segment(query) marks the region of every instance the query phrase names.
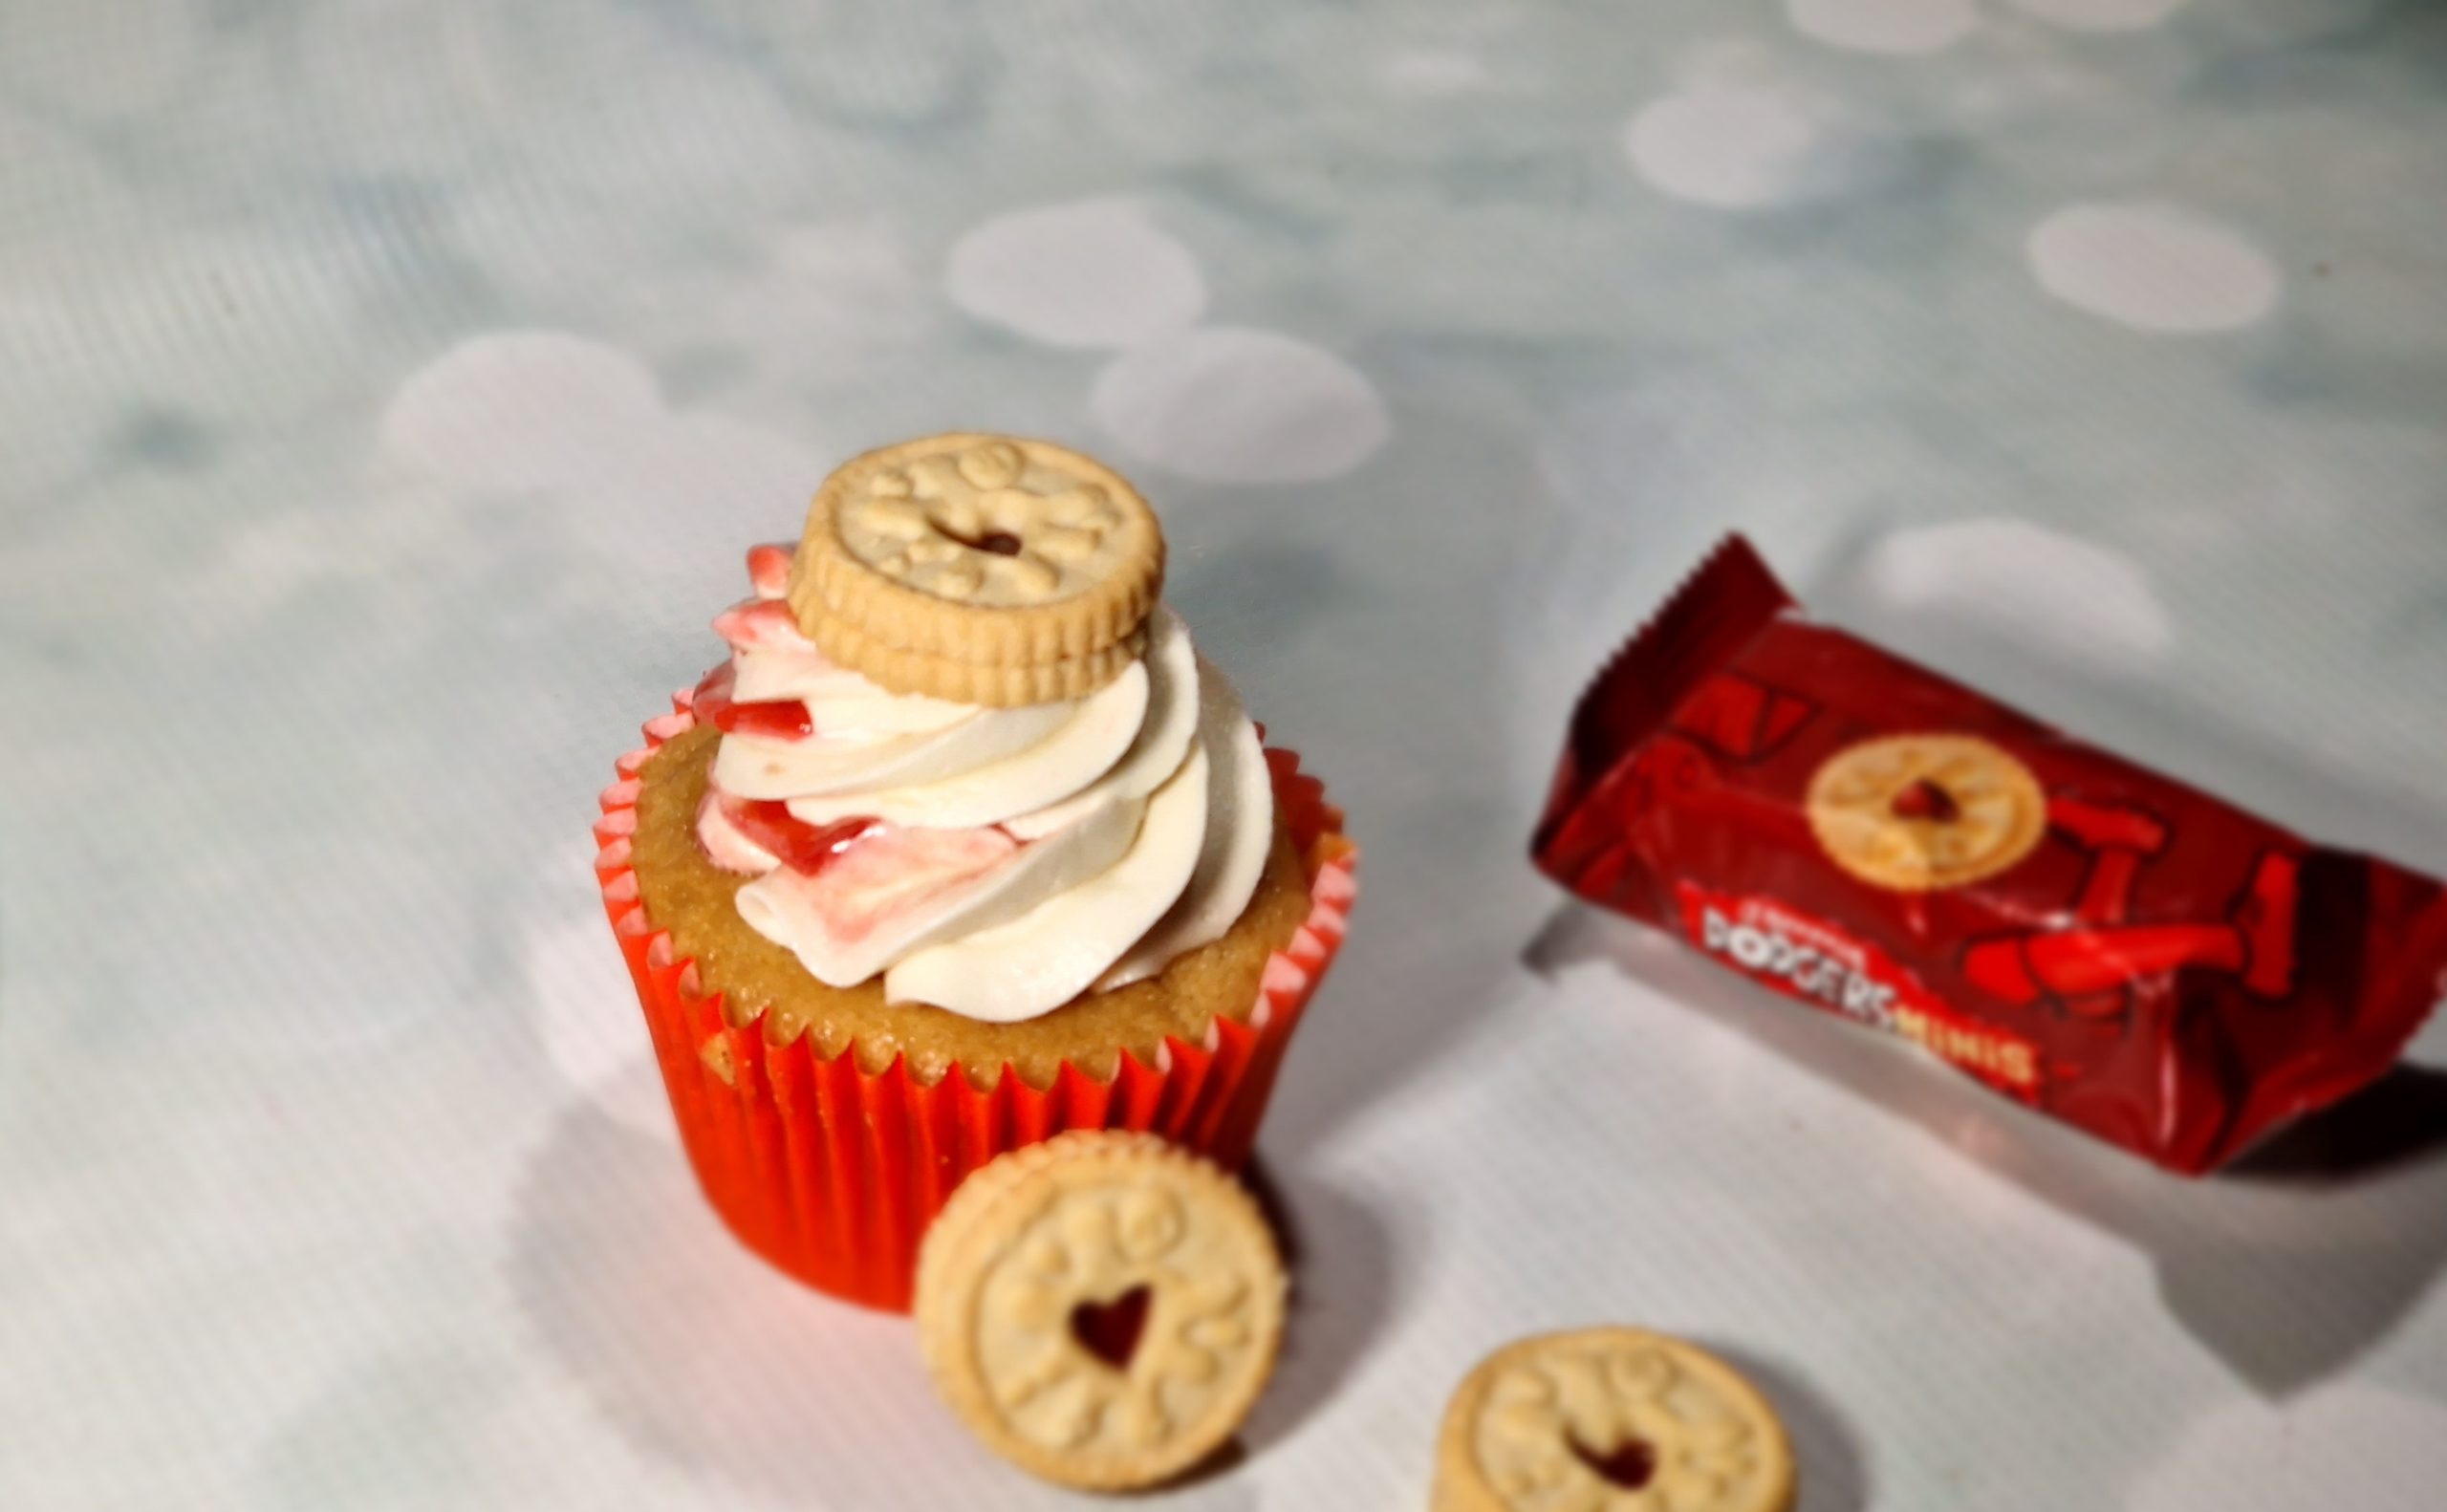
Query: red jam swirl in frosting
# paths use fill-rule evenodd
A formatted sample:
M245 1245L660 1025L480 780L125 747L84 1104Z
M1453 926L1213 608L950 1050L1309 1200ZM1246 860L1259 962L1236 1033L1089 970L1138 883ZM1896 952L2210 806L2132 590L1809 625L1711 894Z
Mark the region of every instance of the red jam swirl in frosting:
M1272 838L1272 790L1254 729L1228 681L1198 657L1178 616L1159 606L1147 621L1147 651L1111 683L1075 702L995 709L890 692L829 659L801 632L785 601L791 549L765 544L747 557L753 595L714 620L732 656L698 685L696 712L723 733L696 832L714 865L753 878L737 895L741 917L830 985L850 986L881 975L890 1000L923 1002L990 1023L1035 1018L1086 992L1137 982L1227 931L1252 896Z

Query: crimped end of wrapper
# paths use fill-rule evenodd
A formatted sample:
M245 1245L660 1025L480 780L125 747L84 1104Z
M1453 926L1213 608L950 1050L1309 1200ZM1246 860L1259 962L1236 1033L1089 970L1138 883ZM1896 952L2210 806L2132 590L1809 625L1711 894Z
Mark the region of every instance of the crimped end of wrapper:
M1245 1023L1215 1019L1201 1045L1168 1037L1154 1067L1124 1051L1113 1078L1098 1079L1067 1063L1047 1090L1032 1089L1007 1066L985 1091L957 1064L934 1086L920 1084L899 1059L878 1074L859 1069L855 1046L825 1059L804 1035L784 1046L768 1044L761 1019L731 1026L720 994L706 995L694 963L647 919L630 859L642 766L657 748L694 725L689 694L679 693L672 712L644 725L645 745L618 759L618 779L601 793L596 869L607 914L640 997L680 1134L707 1200L743 1243L790 1275L831 1295L884 1310L907 1311L923 1231L965 1176L1002 1154L1076 1128L1151 1132L1237 1171L1247 1160L1289 1040L1343 942L1357 892L1358 849L1344 835L1344 816L1290 751L1266 751L1277 797L1310 876L1311 910L1300 929L1263 967L1257 1003Z
M1632 860L1622 850L1607 792L1622 761L1663 726L1685 697L1776 616L1798 606L1743 535L1726 536L1598 672L1575 705L1554 781L1531 843L1532 861L1561 884L1585 896L1602 898Z

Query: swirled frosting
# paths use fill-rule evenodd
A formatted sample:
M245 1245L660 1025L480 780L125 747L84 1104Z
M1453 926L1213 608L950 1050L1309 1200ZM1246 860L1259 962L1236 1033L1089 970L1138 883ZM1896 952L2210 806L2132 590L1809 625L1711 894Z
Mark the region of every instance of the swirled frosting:
M928 1003L985 1022L1015 1022L1045 1014L1084 993L1140 981L1229 930L1252 896L1272 840L1272 788L1255 730L1230 683L1197 654L1178 615L1159 605L1146 622L1146 652L1114 680L1079 701L995 709L890 692L829 659L801 632L785 598L790 549L762 545L748 555L752 595L713 621L732 654L697 687L696 713L723 731L696 827L700 846L717 868L753 877L735 896L744 921L794 955L819 982L844 988L881 975L889 1001Z

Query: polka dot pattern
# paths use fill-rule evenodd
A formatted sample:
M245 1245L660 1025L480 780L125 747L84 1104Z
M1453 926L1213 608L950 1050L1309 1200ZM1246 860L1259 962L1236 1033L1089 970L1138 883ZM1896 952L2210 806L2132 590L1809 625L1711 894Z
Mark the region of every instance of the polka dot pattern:
M2130 674L2164 657L2175 641L2174 623L2140 565L2091 541L2020 520L1973 520L1897 532L1883 539L1866 561L1863 577L1873 599L1926 622L1932 635L1942 635L1948 626L1976 629L2016 645Z
M2184 7L2188 0L2005 0L2013 9L2049 24L2076 32L2126 32L2146 31L2160 26Z
M1893 56L1922 56L1943 52L1970 33L1979 23L1978 12L1970 0L1787 0L1787 13L1796 30L1828 46L1853 52Z
M964 233L951 250L947 284L953 303L973 316L1052 345L1095 349L1127 347L1195 323L1207 297L1200 267L1187 248L1157 227L1140 208L1122 202L1097 201L1014 212L994 218Z
M1822 135L1808 110L1782 92L1758 87L1712 86L1668 96L1644 106L1627 128L1623 144L1636 173L1650 187L1674 198L1720 209L1743 209L1769 205L1788 197L1802 184L1809 156Z
M1283 484L1333 479L1357 467L1386 443L1392 427L1386 404L1370 381L1352 365L1322 348L1278 333L1234 328L1203 328L1145 345L1115 360L1097 376L1089 402L1095 419L1127 454L1189 479L1230 484Z
M2033 274L2047 293L2088 313L2142 332L2170 335L2242 329L2265 319L2278 304L2281 279L2269 258L2236 231L2180 207L2151 204L2077 205L2052 213L2031 229L2025 248Z
M0 830L0 1507L1051 1507L935 1404L904 1322L807 1296L740 1246L696 1189L586 863L593 797L644 719L721 655L706 622L740 593L743 547L791 535L824 472L865 445L955 425L1037 434L1100 453L1142 486L1166 520L1169 595L1271 728L1333 781L1376 878L1350 956L1287 1063L1264 1141L1265 1177L1302 1250L1290 1347L1238 1456L1166 1500L1220 1512L1417 1504L1442 1366L1548 1322L1618 1318L1699 1335L1753 1372L1791 1420L1809 1507L2262 1512L2430 1506L2443 1482L2440 1164L2413 1126L2447 1041L2436 1014L2401 1076L2228 1179L2157 1181L1863 1035L1758 995L1668 937L1563 904L1522 856L1571 702L1598 663L1727 529L1742 529L1817 612L2321 838L2447 874L2437 773L2447 724L2437 375L2447 372L2447 95L2418 0L1773 0L1749 5L1269 0L1148 10L1060 0L17 3L0 8L0 683L11 696Z

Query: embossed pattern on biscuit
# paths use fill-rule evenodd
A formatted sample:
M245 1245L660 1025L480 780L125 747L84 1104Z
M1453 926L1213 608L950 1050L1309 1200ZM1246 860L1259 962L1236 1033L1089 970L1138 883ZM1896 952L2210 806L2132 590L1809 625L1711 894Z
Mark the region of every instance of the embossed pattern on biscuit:
M1116 676L1162 589L1163 537L1153 511L1127 481L1094 459L1050 443L960 432L901 443L853 458L828 478L812 504L786 595L803 633L834 659L892 691L1000 706L1081 697Z
M1786 1512L1794 1491L1793 1465L1780 1422L1750 1384L1713 1356L1678 1341L1630 1329L1599 1328L1516 1343L1482 1365L1455 1397L1440 1448L1437 1504L1440 1512Z
M1104 486L1028 461L1010 442L992 439L956 452L937 453L871 474L841 506L841 535L849 550L884 574L942 597L990 606L1033 605L1072 597L1110 576L1129 554L1115 545L1124 517Z
M994 1265L981 1292L981 1310L1020 1325L984 1337L978 1356L988 1389L1016 1432L1048 1449L1103 1448L1128 1454L1155 1449L1206 1413L1224 1385L1229 1353L1251 1341L1254 1292L1228 1241L1168 1191L1082 1193L1060 1202L1049 1199ZM1082 1346L1071 1325L1073 1311L1086 1300L1125 1297L1146 1287L1147 1314L1135 1348L1119 1368Z
M921 1258L917 1310L922 1346L943 1396L988 1446L1036 1474L1066 1484L1110 1490L1158 1484L1202 1461L1236 1431L1269 1376L1282 1332L1286 1282L1270 1232L1245 1193L1212 1164L1148 1134L1075 1133L1005 1156L964 1184L928 1236ZM1128 1307L1137 1314L1132 1336L1116 1343L1082 1326Z

